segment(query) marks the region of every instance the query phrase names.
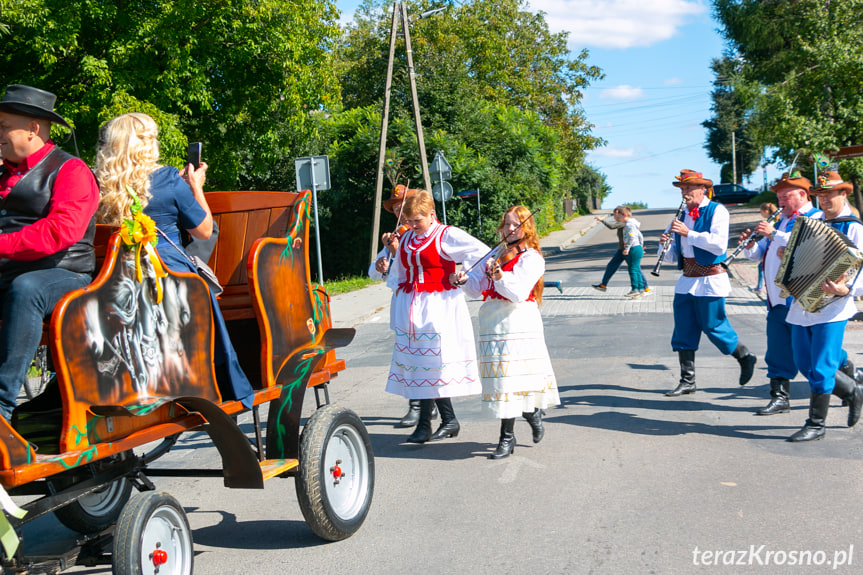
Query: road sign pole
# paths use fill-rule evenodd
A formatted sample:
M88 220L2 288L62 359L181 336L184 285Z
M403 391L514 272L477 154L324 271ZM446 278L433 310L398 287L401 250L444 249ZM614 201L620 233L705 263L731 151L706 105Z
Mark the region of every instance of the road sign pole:
M316 246L318 265L318 277L319 283L322 287L324 284L322 269L322 261L320 239L320 229L318 216L317 185L315 177L315 158L311 157L311 177L313 198L315 230Z
M481 235L482 231L481 220L480 195L480 189L477 185L476 192L477 190L477 199L478 221L478 235Z
M441 201L442 207L443 225L447 225L446 213L445 204L445 195L442 181L438 181L441 187Z

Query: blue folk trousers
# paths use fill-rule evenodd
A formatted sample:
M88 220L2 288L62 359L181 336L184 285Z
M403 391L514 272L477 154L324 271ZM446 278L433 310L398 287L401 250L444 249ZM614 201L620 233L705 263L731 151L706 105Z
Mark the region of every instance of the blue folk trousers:
M738 336L728 320L725 310L725 299L721 297L698 297L688 294L675 294L673 302L674 328L671 344L674 351L695 350L699 348L702 331L714 345L725 355L731 354L736 348L738 343Z
M792 325L792 344L794 359L799 370L808 379L812 393L831 393L835 386L835 373L844 363L847 358L847 354L842 348L847 320L809 326Z

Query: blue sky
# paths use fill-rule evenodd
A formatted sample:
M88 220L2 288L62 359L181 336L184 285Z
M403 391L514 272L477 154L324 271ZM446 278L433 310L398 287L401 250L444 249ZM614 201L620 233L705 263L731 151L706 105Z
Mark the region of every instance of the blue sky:
M586 47L590 52L588 63L602 68L606 77L585 90L583 105L588 119L595 127L593 133L607 140L607 145L589 153L588 162L607 175L612 192L602 204L605 209L625 202L642 201L652 208L677 207L681 195L670 183L682 168L696 169L718 184L720 166L709 160L704 150L705 132L700 123L710 118L711 60L722 56L724 45L711 14L710 2L703 0L529 0L532 9L544 11L552 32L569 31L569 47L574 54ZM344 20L350 20L359 0L335 0ZM750 182L738 182L750 188L761 188L765 176L760 169ZM778 176L781 169L769 166L766 174L768 182Z

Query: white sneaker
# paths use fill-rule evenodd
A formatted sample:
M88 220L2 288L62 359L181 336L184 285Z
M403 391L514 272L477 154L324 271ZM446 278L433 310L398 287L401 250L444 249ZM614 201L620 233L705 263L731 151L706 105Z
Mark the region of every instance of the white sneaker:
M631 291L623 295L625 297L634 299L643 295L643 292L638 290L631 290Z

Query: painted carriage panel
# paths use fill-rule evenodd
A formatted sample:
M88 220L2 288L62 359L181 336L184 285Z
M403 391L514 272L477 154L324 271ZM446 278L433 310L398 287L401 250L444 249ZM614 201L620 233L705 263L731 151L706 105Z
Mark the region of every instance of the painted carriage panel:
M59 386L65 409L60 444L61 452L87 448L89 430L94 424L94 408L109 406L124 408L130 414L149 414L174 397L194 396L220 403L212 364L213 342L212 314L207 287L197 274L182 274L171 272L157 261L155 267L145 254L139 259L119 245L119 235L110 240L105 264L96 280L89 287L69 293L57 306L52 321L52 334ZM143 281L138 281L137 271L140 267Z

